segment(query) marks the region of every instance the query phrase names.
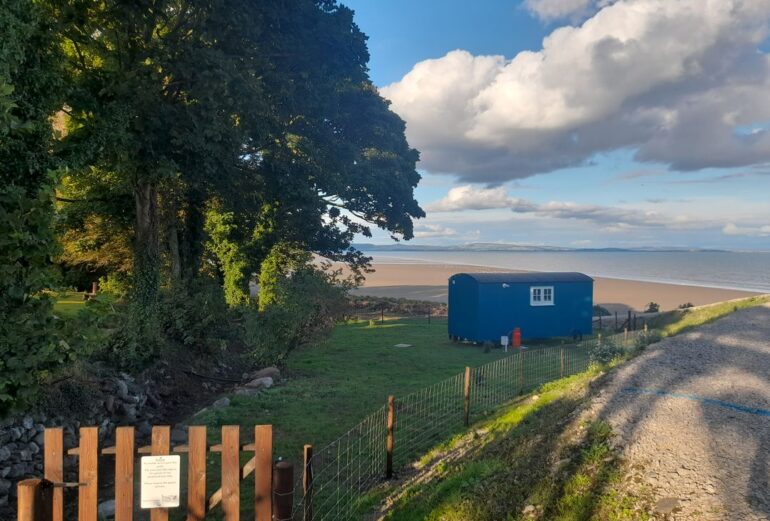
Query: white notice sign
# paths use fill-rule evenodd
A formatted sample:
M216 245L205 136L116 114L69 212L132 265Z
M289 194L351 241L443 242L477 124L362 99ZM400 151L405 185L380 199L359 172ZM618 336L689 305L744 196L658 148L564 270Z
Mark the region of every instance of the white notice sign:
M166 455L164 456L147 456L141 458L141 509L162 508L171 508L179 506L180 485L180 455Z

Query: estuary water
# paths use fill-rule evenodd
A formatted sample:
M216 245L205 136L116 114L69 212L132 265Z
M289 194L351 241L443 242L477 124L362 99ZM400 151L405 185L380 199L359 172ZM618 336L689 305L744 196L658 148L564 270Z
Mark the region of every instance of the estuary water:
M770 252L725 252L717 251L634 252L626 251L610 252L598 251L534 252L402 251L397 252L363 251L373 257L375 262L398 263L430 263L468 265L517 270L550 271L576 271L585 273L591 276L753 291L770 293Z

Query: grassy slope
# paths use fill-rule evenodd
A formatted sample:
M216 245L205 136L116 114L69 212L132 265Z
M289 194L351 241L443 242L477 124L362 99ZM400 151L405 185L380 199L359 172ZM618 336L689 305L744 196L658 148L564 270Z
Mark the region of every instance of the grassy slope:
M599 422L584 426L570 419L573 410L589 395L589 384L598 374L597 369L545 385L537 395L525 400L520 400L491 418L478 422L472 429L476 436L454 439L420 463L429 467L433 461L440 461L432 470L430 478L409 486L387 515L387 519L397 521L437 520L452 521L542 518L566 521L594 519L618 520L646 518L635 506L633 498L619 494L618 489L621 479L620 464L610 446L611 430L607 424ZM472 446L461 459L447 463L445 455L463 444Z
M386 517L393 521L440 520L445 521L515 519L594 520L612 521L649 519L644 504L645 490L638 490L636 497L621 491L623 469L608 443L612 431L606 423L594 423L576 434L567 417L588 397L588 385L596 373L591 371L545 385L535 399L515 402L496 416L478 423L472 430L491 433L474 442L470 453L457 462L439 466L432 479L415 486L407 486ZM651 322L651 326L660 329L666 335L675 335L712 321L738 310L770 302L770 296L760 296L686 310L663 313ZM458 437L421 461L420 465L429 465L431 459L440 458L463 440ZM377 504L387 491L377 491L368 498L367 504ZM560 461L565 463L556 472L554 463ZM530 504L534 507L523 513Z

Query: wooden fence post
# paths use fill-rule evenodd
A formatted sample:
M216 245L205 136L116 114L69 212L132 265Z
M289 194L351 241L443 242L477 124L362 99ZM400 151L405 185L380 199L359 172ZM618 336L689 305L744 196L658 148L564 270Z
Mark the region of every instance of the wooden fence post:
M133 427L118 427L116 430L115 469L115 521L132 521L134 504L134 457L135 433Z
M303 489L304 499L303 504L304 508L303 517L303 521L311 521L313 516L312 513L313 476L313 465L312 461L313 455L313 446L308 444L304 445L304 454Z
M206 438L207 430L205 426L190 426L188 430L188 476L187 521L203 521L206 511L206 462L207 442Z
M80 427L80 436L78 452L79 462L79 485L78 496L78 521L97 521L98 495L98 427Z
M525 386L525 351L521 350L518 354L520 363L519 366L520 393L523 393Z
M43 479L28 479L22 481L17 484L17 521L48 521L52 519L53 511L53 487L50 481Z
M624 328L624 342L627 342L628 340L628 327Z
M151 456L159 456L168 455L170 451L170 426L153 426L151 434ZM151 521L168 521L168 508L152 508L150 511L150 517Z
M616 332L618 328L618 314L617 309L614 313L615 324L614 328Z
M274 470L273 489L274 521L292 521L293 497L293 488L294 484L293 475L293 464L288 461L280 461L276 463Z
M386 479L391 479L393 475L393 462L394 440L395 403L395 397L391 395L388 397L387 408L388 408L387 415L387 422L386 429L387 427L386 450Z
M64 448L63 445L63 428L46 428L44 432L44 477L51 482L56 483L64 482L63 465ZM57 487L53 489L52 504L52 521L63 521L63 487Z
M255 427L255 498L256 504L255 509L256 521L270 521L272 517L273 506L272 501L273 461L273 438L272 425L260 425Z
M563 347L561 347L560 352L560 378L563 378L565 375L565 352Z
M469 426L470 401L471 371L471 367L466 366L465 370L464 379L464 424L466 427Z

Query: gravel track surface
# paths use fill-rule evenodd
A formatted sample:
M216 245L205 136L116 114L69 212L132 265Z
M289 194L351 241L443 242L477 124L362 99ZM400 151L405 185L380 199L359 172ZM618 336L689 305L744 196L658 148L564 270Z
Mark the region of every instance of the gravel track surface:
M651 487L660 511L670 520L770 520L770 491L767 486L770 475L770 305L736 312L692 332L666 339L649 347L642 355L615 370L590 407L592 411L610 422L617 433L634 482Z

